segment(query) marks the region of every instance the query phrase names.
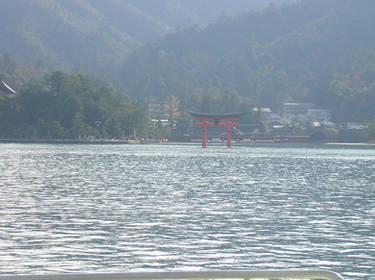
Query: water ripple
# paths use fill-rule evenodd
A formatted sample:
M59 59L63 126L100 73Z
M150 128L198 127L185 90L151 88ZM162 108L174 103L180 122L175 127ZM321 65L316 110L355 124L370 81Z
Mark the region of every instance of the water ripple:
M231 150L214 146L203 151L199 146L36 145L20 145L2 144L0 154L0 273L21 273L170 270L317 268L334 270L343 274L348 279L368 278L375 275L373 264L375 257L375 176L375 151L366 149L288 148L236 147Z

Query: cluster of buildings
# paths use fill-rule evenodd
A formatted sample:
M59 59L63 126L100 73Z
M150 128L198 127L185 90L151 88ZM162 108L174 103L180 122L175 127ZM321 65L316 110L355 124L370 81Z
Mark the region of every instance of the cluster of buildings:
M318 124L328 125L332 125L331 118L331 111L326 109L315 108L313 103L283 103L283 118L288 121L292 123L296 123L300 122L303 123L310 122Z
M274 114L270 108L254 108L254 110L260 114L263 122L267 127L255 136L257 141L288 142L301 142L322 141L345 142L360 142L367 141L365 126L357 123L353 123L337 124L332 122L331 117L331 111L326 109L316 108L314 104L310 103L283 103L281 114ZM249 130L241 125L239 128L244 131ZM251 139L254 139L254 132Z
M252 142L310 142L314 136L318 138L315 140L320 140L324 137L328 137L335 141L340 137L345 141L351 141L356 142L363 139L364 126L348 123L345 129L340 129L340 135L327 135L327 129L338 132L338 126L332 122L331 110L318 108L312 103L283 103L281 113L274 113L271 109L266 107L258 108L253 108L255 116L257 114L261 121L264 127L260 127L258 123L247 124L239 121L239 126L232 129L232 136L234 140L238 140ZM153 98L148 98L145 104L148 115L152 122L160 124L164 126L168 126L167 102ZM208 130L208 137L214 141L225 141L226 133L221 127L210 127ZM196 127L189 138L184 134L183 139L188 142L190 138L198 141L201 137L201 128ZM323 130L325 130L325 135L321 135Z
M273 113L270 108L254 108L254 113L258 114L264 126L263 128L255 127L246 127L246 124L241 124L239 128L242 131L252 131L249 133L245 133L243 137L245 141L256 142L290 142L305 143L310 141L310 135L315 132L312 130L322 127L331 127L335 125L331 122L331 111L326 109L316 108L314 104L310 103L283 103L281 114Z
M311 124L316 127L321 126L330 126L334 125L331 121L331 111L326 109L317 108L311 103L283 103L282 114L274 114L270 108L254 108L254 111L259 112L262 116L263 120L268 124L270 129L275 128L279 128L282 126L287 126L302 125Z
M309 122L315 124L316 127L322 125L329 126L334 124L331 121L331 111L326 109L315 108L314 104L310 103L284 103L283 106L281 115L273 113L270 108L254 108L254 111L260 113L265 121L272 126L283 125L292 125L297 123L302 124ZM168 114L167 109L167 105L165 101L151 97L146 100L145 105L148 116L153 122L166 121Z

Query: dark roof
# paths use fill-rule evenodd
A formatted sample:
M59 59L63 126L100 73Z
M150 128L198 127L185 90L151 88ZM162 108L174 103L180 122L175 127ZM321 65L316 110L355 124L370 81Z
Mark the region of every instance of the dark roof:
M222 118L233 117L239 117L243 115L245 113L240 112L222 113L208 113L194 112L190 112L191 116L195 117L208 117L216 119Z
M0 90L8 94L16 94L16 91L13 89L3 81L1 79L0 84Z

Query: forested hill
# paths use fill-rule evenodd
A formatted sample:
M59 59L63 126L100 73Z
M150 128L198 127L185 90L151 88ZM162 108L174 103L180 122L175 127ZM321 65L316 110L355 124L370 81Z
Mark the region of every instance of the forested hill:
M125 57L131 50L140 45L136 40L124 32L117 29L106 20L105 15L87 1L66 0L62 1L54 0L45 1L41 0L2 0L0 12L0 34L1 38L0 47L0 53L11 55L12 59L18 62L47 67L53 66L78 67L86 70L104 63L113 62L115 57Z
M264 10L252 12L235 17L223 18L219 21L203 29L191 28L169 35L164 39L135 51L123 64L119 77L129 89L130 94L140 97L177 95L183 106L197 89L205 95L214 95L229 88L235 90L241 96L249 97L256 103L277 110L283 102L312 102L323 108L332 109L336 120L365 120L374 118L375 90L375 5L374 0L305 0L286 6L272 6Z
M221 13L230 15L246 10L265 7L273 0L236 0L234 5L232 1L214 0L68 0L1 0L0 19L0 54L10 55L12 59L19 63L24 63L47 68L55 67L76 68L109 76L109 65L113 65L122 60L133 50L145 43L156 40L179 27L184 27L195 24L205 24L216 19ZM278 2L289 2L294 0L275 0Z

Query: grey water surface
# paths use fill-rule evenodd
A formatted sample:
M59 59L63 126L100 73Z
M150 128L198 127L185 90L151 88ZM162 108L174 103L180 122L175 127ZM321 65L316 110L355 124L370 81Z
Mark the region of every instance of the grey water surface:
M372 279L375 275L375 149L303 146L234 146L231 150L219 145L203 149L198 145L65 145L43 144L0 144L0 274L20 274L80 272L121 272L173 270L276 269L329 269L343 274L346 279Z

